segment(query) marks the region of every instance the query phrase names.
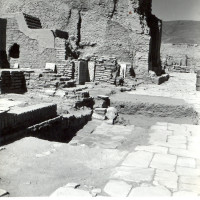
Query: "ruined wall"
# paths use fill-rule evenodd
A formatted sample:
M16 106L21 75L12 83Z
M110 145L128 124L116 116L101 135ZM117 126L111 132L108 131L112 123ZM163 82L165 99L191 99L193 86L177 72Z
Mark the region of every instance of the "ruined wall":
M159 67L159 54L157 50L153 57L154 63L149 58L150 45L154 48L159 49L159 40L151 40L151 35L155 32L160 34L158 27L154 26L152 22L151 7L151 0L83 0L56 0L58 1L50 0L45 1L39 0L10 0L6 1L0 0L2 7L0 11L8 13L23 12L40 18L44 28L49 28L60 29L69 33L69 40L74 50L80 54L80 57L90 57L96 55L103 56L108 55L117 57L121 61L130 62L133 64L136 74L143 74L148 72L149 66L149 62L152 62L150 69L154 69ZM157 24L157 19L155 16L154 20ZM156 42L156 44L151 45L152 42Z
M195 70L200 70L200 45L194 44L162 44L161 49L161 55L163 64L165 62L167 57L170 57L170 60L168 61L168 65L173 64L179 65L183 66L194 67L197 69Z
M5 18L4 21L6 21L6 32L6 37L5 35L6 41L6 48L5 46L0 50L6 50L7 56L7 58L10 63L10 65L11 69L14 65L14 63L19 63L20 67L23 68L44 68L47 61L48 62L55 62L56 60L56 50L52 48L52 49L48 48L44 48L39 45L38 41L27 36L22 32L19 29L18 24L16 18L12 17L8 18ZM12 57L9 52L11 47L15 44L19 45L19 55L15 57ZM2 68L7 68L3 66L2 66Z

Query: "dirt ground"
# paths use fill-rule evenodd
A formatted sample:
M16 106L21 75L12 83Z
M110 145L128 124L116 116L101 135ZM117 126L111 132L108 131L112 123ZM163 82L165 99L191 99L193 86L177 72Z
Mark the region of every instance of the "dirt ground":
M8 196L15 197L26 197L49 196L58 188L70 183L77 183L81 185L80 189L89 190L93 188L102 188L102 195L107 195L103 192L103 188L108 181L111 173L122 161L129 152L134 151L135 147L139 145L148 145L150 127L158 122L165 122L181 124L195 124L195 112L191 106L181 98L176 98L135 94L131 92L120 92L120 88L114 86L98 85L94 88L89 88L90 96L96 97L98 95L109 95L111 99L111 106L117 106L119 113L119 119L116 125L112 126L112 130L107 130L108 126L101 121L93 120L83 127L69 143L60 143L52 141L44 140L34 137L27 137L0 148L0 188L10 192ZM58 104L58 113L67 112L71 106L70 101L57 97L49 97L44 94L38 92L36 96L31 90L25 95L14 95L16 94L3 95L0 97L22 102L22 106L26 104L36 104L39 102L53 102Z

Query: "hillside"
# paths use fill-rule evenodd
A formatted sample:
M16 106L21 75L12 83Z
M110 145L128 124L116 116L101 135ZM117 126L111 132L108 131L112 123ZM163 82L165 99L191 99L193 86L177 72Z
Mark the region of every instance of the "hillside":
M200 21L163 21L163 25L162 42L165 43L176 43L174 44L181 43L200 44Z

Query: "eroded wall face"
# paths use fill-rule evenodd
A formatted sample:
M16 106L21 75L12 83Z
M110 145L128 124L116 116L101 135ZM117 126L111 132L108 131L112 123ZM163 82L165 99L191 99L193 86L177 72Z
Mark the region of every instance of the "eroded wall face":
M57 1L51 0L47 1L39 0L31 1L25 0L18 2L12 1L12 7L10 2L6 3L0 0L6 13L24 12L30 15L40 18L43 28L59 29L63 31L67 31L69 34L69 40L73 48L78 51L79 58L91 57L95 55L102 56L115 56L120 61L130 62L133 66L137 76L144 75L149 71L149 55L151 38L150 33L151 25L147 24L147 19L151 14L151 8L152 0L83 0L68 0L64 1L58 0ZM35 51L34 47L38 45L36 41L28 41L28 46L31 48L26 47L26 51ZM34 63L32 55L27 63L27 67ZM158 51L152 58L157 63L159 54ZM53 58L53 52L47 51L44 55L50 55L49 57ZM158 64L153 64L155 69ZM39 66L38 63L33 66ZM21 41L21 34L19 38Z
M17 22L15 18L7 18L6 35L6 51L9 63L11 68L13 67L15 63L19 63L20 68L45 68L45 64L48 62L56 62L56 50L54 49L49 49L41 47L40 46L36 40L30 38L20 31ZM10 50L13 46L14 45L18 45L19 47L19 56L17 57L13 56L10 54Z

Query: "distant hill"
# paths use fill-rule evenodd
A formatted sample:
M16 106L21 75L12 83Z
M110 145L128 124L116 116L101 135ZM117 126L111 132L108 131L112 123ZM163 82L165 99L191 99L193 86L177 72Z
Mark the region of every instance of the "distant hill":
M200 44L200 21L188 21L183 20L179 21L163 21L163 25L162 42L165 43L176 43L174 44L181 43Z

